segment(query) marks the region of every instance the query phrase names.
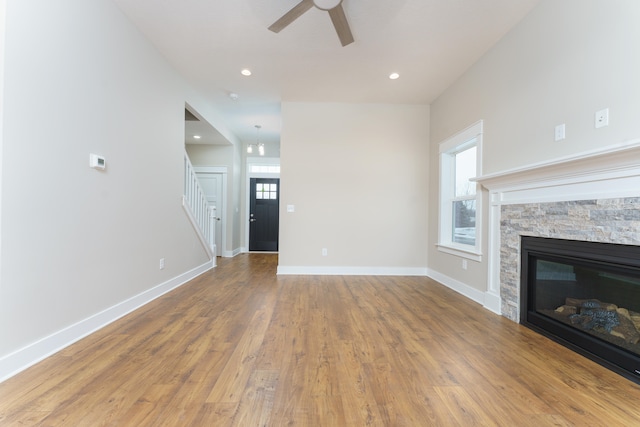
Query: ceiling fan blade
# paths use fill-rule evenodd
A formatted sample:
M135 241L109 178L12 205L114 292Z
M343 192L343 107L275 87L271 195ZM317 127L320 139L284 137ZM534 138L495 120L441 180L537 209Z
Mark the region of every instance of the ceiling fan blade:
M343 8L341 4L340 4L334 8L329 10L329 14L337 33L341 43L343 47L355 41L352 34L344 12Z
M276 33L280 32L283 29L289 25L307 11L314 5L313 0L303 0L295 6L279 19L271 25L268 29Z

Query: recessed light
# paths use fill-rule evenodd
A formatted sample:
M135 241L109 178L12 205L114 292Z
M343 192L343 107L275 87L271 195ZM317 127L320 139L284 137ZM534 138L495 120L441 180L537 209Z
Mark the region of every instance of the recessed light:
M201 139L201 136L199 135L194 135L193 138L196 139Z
M243 69L242 71L241 69L241 74L245 76L249 76L253 73L248 69Z
M399 78L401 76L398 73L394 72L389 75L389 79L394 80Z

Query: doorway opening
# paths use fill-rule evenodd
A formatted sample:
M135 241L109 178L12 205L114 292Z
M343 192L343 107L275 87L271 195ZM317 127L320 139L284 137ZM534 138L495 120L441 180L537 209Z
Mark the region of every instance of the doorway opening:
M244 234L244 247L246 252L257 251L263 252L272 251L277 251L279 246L278 238L279 232L279 203L281 199L280 176L280 159L277 157L247 157L246 161L245 202L245 221L246 226ZM277 183L277 191L273 196L269 187L268 200L275 200L270 197L276 197L276 212L278 212L277 225L272 225L275 221L272 213L270 234L267 239L254 235L253 239L272 243L251 244L251 239L252 231L256 229L260 233L261 226L265 225L264 222L256 226L252 225L257 223L259 219L253 210L254 204L252 197L253 193L258 191L257 183L254 179L271 179L277 181L260 182L270 184ZM263 186L260 193L262 197L268 196L266 192L267 188ZM274 204L274 202L264 202L268 199L261 198L256 200L263 200L258 204ZM259 249L260 246L274 248L276 249ZM252 221L251 213L256 221Z
M226 227L223 225L226 224L226 209L227 167L197 166L194 168L200 184L209 206L215 209L215 244L217 249L216 256L225 256L226 240Z
M278 252L279 222L280 178L250 178L250 185L249 235L249 251L265 251Z

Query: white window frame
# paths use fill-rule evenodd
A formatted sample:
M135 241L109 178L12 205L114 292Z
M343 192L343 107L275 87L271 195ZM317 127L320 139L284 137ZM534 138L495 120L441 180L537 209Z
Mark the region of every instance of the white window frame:
M440 198L439 233L437 247L439 251L480 262L482 255L481 251L482 243L482 192L479 185L477 185L475 197L476 207L475 230L475 245L469 245L452 241L453 223L453 200L460 200L455 197L455 155L472 147L476 146L476 175L481 177L483 126L483 121L481 120L440 143L439 147L440 167Z

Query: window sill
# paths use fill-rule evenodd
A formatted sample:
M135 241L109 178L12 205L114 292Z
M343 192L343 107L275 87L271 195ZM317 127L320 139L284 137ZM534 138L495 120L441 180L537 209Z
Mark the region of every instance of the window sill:
M478 262L482 262L482 253L478 252L471 248L468 249L464 247L457 246L446 244L436 244L438 251L452 255L458 256L464 258Z

